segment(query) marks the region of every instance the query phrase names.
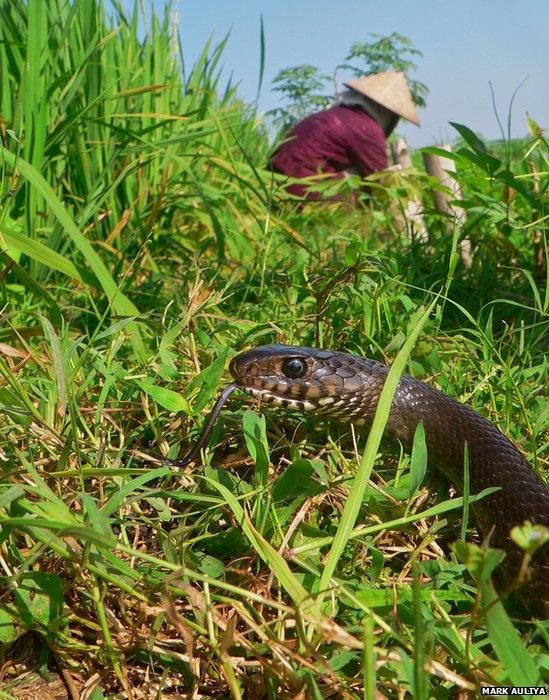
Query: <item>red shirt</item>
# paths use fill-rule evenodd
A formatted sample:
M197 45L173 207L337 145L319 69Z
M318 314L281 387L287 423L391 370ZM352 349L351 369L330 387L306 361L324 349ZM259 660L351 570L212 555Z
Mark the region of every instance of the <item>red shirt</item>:
M312 176L321 173L332 173L335 178L344 177L344 171L351 171L364 177L374 172L381 171L388 167L385 143L385 135L382 129L373 118L360 108L341 105L309 116L301 121L292 129L284 143L278 148L271 161L271 168L277 172L296 178ZM307 186L295 184L286 188L293 194L313 199L320 197L319 193L307 192Z

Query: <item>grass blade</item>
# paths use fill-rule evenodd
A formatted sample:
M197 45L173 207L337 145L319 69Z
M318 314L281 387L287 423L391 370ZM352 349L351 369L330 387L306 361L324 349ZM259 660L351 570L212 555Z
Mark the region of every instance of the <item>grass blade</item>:
M320 614L322 603L330 581L334 574L340 557L348 542L357 518L362 502L363 494L366 488L388 418L394 394L410 353L419 334L438 300L437 296L417 321L394 361L386 378L359 467L352 484L332 546L324 567L318 587L318 595L314 609L316 613Z

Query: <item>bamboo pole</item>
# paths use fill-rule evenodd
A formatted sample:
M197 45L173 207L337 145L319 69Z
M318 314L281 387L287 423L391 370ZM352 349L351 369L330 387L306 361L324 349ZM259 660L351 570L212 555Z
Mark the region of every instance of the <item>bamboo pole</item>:
M424 153L423 158L427 173L437 179L441 185L450 190L447 192L433 189L432 194L436 210L453 216L455 225L464 226L466 219L466 213L464 209L451 201L462 200L461 187L453 175L456 171L455 161L450 158L446 158L440 155ZM465 267L471 267L472 261L472 244L470 238L466 236L459 244L459 251L461 259ZM440 144L436 147L451 153L451 144Z
M428 242L428 232L423 217L423 206L420 198L413 198L408 201L404 212L409 240L417 240L421 242ZM412 162L410 149L407 142L403 137L398 137L392 144L393 162L401 169L412 168Z

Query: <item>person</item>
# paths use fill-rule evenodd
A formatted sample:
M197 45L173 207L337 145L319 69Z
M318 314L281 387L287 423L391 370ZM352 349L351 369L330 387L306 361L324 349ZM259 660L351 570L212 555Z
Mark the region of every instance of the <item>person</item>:
M296 178L303 178L326 173L333 178L341 178L352 172L364 177L387 168L386 140L395 128L401 117L419 126L419 120L404 73L395 71L370 75L345 83L347 90L342 94L339 104L305 118L296 124L271 158L270 166L275 172ZM321 193L310 189L310 183L293 183L285 189L292 194L312 200L322 198Z

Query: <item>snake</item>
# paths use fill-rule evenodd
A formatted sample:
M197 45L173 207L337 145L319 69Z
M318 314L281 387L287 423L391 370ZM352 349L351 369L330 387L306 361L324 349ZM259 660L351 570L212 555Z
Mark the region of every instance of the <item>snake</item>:
M506 556L496 570L495 582L499 590L515 589L512 594L534 617L549 618L549 543L542 544L531 557L518 586L517 578L524 560L524 552L510 536L511 529L528 521L534 525L549 526L549 490L529 465L516 445L493 424L466 405L413 377L402 374L396 389L383 435L399 442L407 452L411 451L417 425L423 423L429 466L437 469L456 491L463 493L465 451L468 455L470 495L496 486L487 496L469 504L475 526L491 546L504 550ZM344 352L278 344L257 347L232 357L229 370L234 380L219 397L196 444L183 458L172 463L183 466L195 460L206 443L223 405L236 388L266 403L296 411L368 428L372 422L389 369L384 363Z

